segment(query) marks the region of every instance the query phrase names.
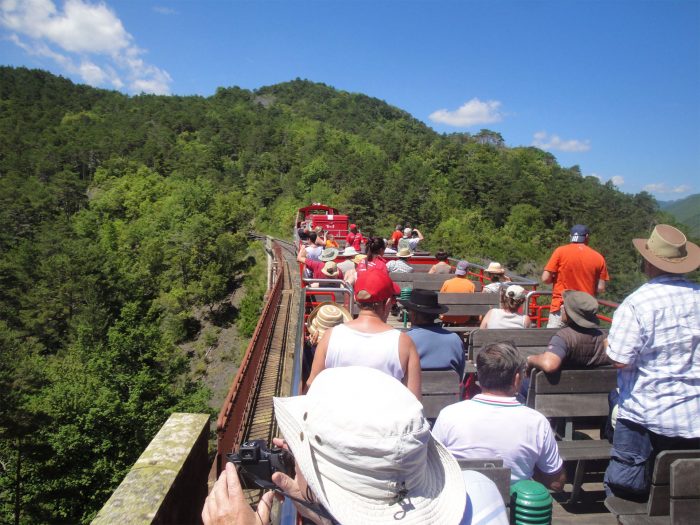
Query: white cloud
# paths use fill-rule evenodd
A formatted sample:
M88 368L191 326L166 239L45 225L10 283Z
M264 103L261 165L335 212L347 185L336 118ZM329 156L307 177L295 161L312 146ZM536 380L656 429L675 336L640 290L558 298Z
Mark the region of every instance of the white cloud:
M563 140L558 135L554 134L550 136L544 131L534 133L532 145L544 150L551 150L567 152L585 152L591 150L590 141L586 140L581 141L576 139Z
M500 101L491 100L483 102L477 98L473 98L455 111L449 111L446 109L439 109L429 115L431 121L457 127L467 127L482 124L488 124L503 121L503 115L500 111L501 103Z
M84 82L98 86L109 86L119 89L127 85L132 92L144 91L161 94L168 93L172 79L166 71L144 62L139 56L145 52L137 47L132 36L126 30L115 12L103 2L93 3L86 0L67 0L60 12L53 0L0 0L0 26L11 32L9 39L29 54L49 58L69 73L79 76Z
M667 194L682 194L691 191L691 186L685 184L672 187L669 186L665 183L654 183L646 185L642 189L650 193Z
M613 176L610 180L615 186L619 187L623 185L624 185L625 181L624 182L624 177L617 175Z

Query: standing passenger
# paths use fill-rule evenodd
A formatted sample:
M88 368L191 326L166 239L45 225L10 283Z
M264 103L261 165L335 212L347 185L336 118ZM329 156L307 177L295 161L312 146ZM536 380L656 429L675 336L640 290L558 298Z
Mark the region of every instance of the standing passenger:
M588 246L590 233L588 227L583 225L575 225L571 230L570 244L558 247L553 253L545 267L541 278L544 283L553 284L551 305L547 327L556 329L564 325L561 319L560 310L562 303L562 292L569 289L582 291L594 296L604 291L606 283L609 279L606 262L602 255Z
M355 285L355 299L360 309L358 317L354 320L327 330L319 342L316 351L307 385L311 385L318 374L326 368L353 366L364 366L375 368L392 376L404 383L419 400L421 395L420 360L412 339L407 335L393 328L386 323L390 309L400 291L398 287L390 278L386 271L371 269L359 273Z
M656 455L665 449L700 449L700 303L700 286L683 276L700 267L700 247L688 241L683 233L670 225L661 224L656 226L648 239L634 239L633 244L643 258L643 267L649 281L625 299L615 312L610 330L607 354L618 370L619 403L610 462L605 475L606 491L619 495L646 495Z
M356 225L357 224L350 224L349 229L350 230L346 238L346 246L352 246L357 252L361 252L361 246L363 241L365 240L361 232L360 233Z

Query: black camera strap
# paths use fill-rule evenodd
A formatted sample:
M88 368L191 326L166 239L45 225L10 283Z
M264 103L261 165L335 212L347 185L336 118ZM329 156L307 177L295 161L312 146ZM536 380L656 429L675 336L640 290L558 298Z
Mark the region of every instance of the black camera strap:
M263 479L245 470L244 466L240 466L240 470L245 472L247 476L253 480L256 485L262 489L271 490L278 494L290 499L296 503L308 509L322 517L331 521L332 525L340 525L325 507L317 503L313 503L303 499L292 496L280 489L278 486L271 482Z

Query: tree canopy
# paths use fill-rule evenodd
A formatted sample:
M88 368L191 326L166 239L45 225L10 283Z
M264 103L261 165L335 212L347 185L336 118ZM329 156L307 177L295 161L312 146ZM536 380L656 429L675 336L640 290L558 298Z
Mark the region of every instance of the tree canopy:
M592 228L592 245L607 257L612 278L607 295L618 300L642 281L630 238L645 235L658 216L658 204L649 194L628 195L591 177L583 177L578 167L562 167L551 154L532 147L509 148L497 132L438 134L407 113L376 99L300 79L251 91L235 87L218 89L212 97L133 96L82 86L41 71L1 67L0 72L0 385L4 397L0 409L0 521L27 523L88 523L166 418L173 410L205 410L207 392L188 373L188 356L176 345L193 337L199 329L192 310L214 305L236 287L249 267L247 232L253 229L288 238L296 208L317 200L341 209L366 232L387 236L397 223L418 226L426 236L425 246L472 260L498 260L513 270L536 275L553 248L567 240L569 226L582 222ZM253 316L262 291L255 289L241 308Z

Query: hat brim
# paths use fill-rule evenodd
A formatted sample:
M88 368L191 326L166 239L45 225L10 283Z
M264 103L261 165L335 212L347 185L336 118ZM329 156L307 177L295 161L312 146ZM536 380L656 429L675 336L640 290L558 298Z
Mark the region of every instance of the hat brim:
M338 255L338 250L337 250L333 248L329 248L329 250L333 250L324 256L322 253L319 257L319 260L323 262L328 262L336 259Z
M633 239L632 242L634 246L641 255L645 259L653 265L663 271L674 274L684 274L696 270L700 265L700 247L690 241L686 241L686 256L681 260L675 261L659 257L650 251L647 246L648 239Z
M287 398L273 398L276 419L282 434L293 454L299 468L320 504L334 516L338 522L344 525L380 525L397 520L396 515L402 515L401 525L421 525L427 523L459 523L464 513L466 502L466 490L459 465L450 452L430 435L422 484L410 490L404 503L389 503L361 496L347 487L340 486L317 470L311 440L303 434L303 429L300 423L308 409L308 396L296 396Z
M428 306L414 303L409 300L401 300L397 300L401 305L407 309L423 313L438 314L446 313L448 311L448 307L444 305Z
M319 312L322 307L331 304L337 307L341 312L343 316L345 322L352 320L352 315L344 306L328 301L318 304L307 316L307 327L311 327L313 321Z

